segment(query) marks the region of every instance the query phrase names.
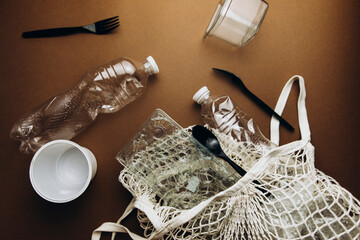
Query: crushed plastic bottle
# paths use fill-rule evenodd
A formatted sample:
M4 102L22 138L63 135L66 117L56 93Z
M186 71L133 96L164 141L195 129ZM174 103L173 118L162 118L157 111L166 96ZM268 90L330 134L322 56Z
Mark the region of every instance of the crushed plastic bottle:
M264 153L276 146L276 145L264 136L260 130L254 119L244 112L240 107L235 104L229 96L211 96L210 92L206 86L204 86L193 96L193 100L202 106L201 115L204 122L212 128L216 129L220 132L231 136L235 141L252 144L256 147L258 151Z
M159 72L158 66L150 55L143 63L127 58L119 58L107 64L96 67L86 72L78 82L74 86L63 93L55 97L50 99L39 107L20 118L13 126L10 133L10 137L21 142L20 151L24 153L33 153L46 143L56 139L71 139L83 130L94 121L99 113L112 113L119 110L140 96L143 92L146 86L149 76Z

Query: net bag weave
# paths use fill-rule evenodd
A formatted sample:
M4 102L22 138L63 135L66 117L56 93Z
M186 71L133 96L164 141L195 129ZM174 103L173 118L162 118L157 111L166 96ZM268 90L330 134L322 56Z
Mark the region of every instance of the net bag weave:
M298 113L301 136L301 140L296 141L277 147L262 155L255 144L248 142L235 142L226 135L220 133L215 129L211 129L219 139L226 154L247 171L247 174L230 187L207 199L190 209L183 210L171 207L163 199L156 197L155 193L144 184L131 173L125 169L120 172L119 180L132 194L134 198L117 223L106 222L93 232L92 240L100 239L102 232L113 232L113 240L116 232L128 233L134 239L212 239L241 240L304 239L308 240L339 239L343 240L360 239L360 202L349 192L338 184L334 179L315 168L314 163L314 148L310 141L310 132L305 105L305 90L304 81L301 76L294 76L286 84L279 98L275 111L281 115L284 108L292 86L295 81L299 81L300 91L298 102ZM144 237L139 237L120 223L134 208L138 209L138 220L144 231ZM279 144L279 122L274 116L271 120L271 139L274 143ZM261 185L252 183L256 179ZM258 188L266 189L265 194ZM191 127L186 130L191 132Z

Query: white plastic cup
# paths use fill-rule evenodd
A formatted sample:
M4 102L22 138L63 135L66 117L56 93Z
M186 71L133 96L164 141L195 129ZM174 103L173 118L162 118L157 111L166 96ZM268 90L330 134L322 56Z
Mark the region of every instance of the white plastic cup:
M63 203L71 201L77 198L84 192L95 175L97 168L96 158L91 151L71 141L65 140L54 140L42 146L35 154L32 160L29 171L31 183L35 191L43 198L51 202L58 203Z
M268 4L263 0L220 0L220 1L211 20L205 33L205 37L210 36L214 36L227 42L237 47L241 47L248 43L252 39L254 38L260 27L268 8Z

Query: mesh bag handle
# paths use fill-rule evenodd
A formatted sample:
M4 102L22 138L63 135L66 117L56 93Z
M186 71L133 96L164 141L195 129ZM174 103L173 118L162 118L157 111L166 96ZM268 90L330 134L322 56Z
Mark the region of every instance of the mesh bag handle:
M130 231L128 228L121 224L121 221L127 216L128 216L135 207L134 205L135 201L135 197L130 203L126 209L123 214L116 223L110 222L106 222L93 231L91 240L99 240L101 237L102 232L105 232L112 233L111 239L114 240L115 238L116 233L125 233L129 235L132 239L137 240L146 240L146 238L140 236Z
M306 95L305 85L303 77L298 75L295 75L286 83L281 93L274 111L281 115L284 109L292 87L295 81L298 80L300 89L297 105L298 109L298 114L299 126L301 135L301 139L306 141L310 140L310 131L305 103ZM279 127L280 123L278 119L274 116L272 116L270 124L270 140L278 145L279 145Z

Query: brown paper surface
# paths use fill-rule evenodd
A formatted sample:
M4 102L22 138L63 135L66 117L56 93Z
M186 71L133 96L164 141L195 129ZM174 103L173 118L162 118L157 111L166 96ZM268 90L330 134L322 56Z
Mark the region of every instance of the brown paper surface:
M117 221L131 199L131 194L116 180L122 167L114 158L156 108L161 108L183 127L203 123L200 117L200 109L192 100L193 94L205 84L214 94L227 94L250 115L254 117L265 135L269 137L269 116L248 98L224 76L214 73L211 68L216 67L228 70L240 76L248 88L273 108L284 84L292 75L302 75L305 79L307 95L307 107L313 144L316 150L316 167L334 178L356 197L360 198L359 129L360 116L359 105L360 99L359 68L360 56L359 1L311 0L295 1L281 0L269 1L269 9L258 34L248 45L239 49L215 38L202 38L218 2L214 0L140 1L123 0L119 1L104 0L46 1L13 0L0 2L0 71L2 78L0 91L1 117L0 147L2 159L0 163L0 223L3 239L90 239L92 231L105 221ZM89 68L109 62L122 55L142 61L149 55L153 56L161 71L149 81L148 88L143 96L117 113L99 115L95 123L72 140L89 149L97 156L98 172L87 190L80 198L65 204L52 204L40 198L31 187L28 171L32 156L18 152L19 143L9 139L9 132L12 125L21 115L48 99L71 87ZM21 39L21 32L44 28L83 25L119 14L121 26L109 35L79 34L64 37L37 39ZM296 102L298 89L294 87L283 116L297 129L292 133L281 127L281 144L299 139ZM136 232L141 232L134 214L124 223ZM120 235L118 239L129 239Z

